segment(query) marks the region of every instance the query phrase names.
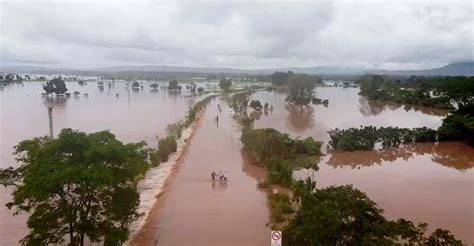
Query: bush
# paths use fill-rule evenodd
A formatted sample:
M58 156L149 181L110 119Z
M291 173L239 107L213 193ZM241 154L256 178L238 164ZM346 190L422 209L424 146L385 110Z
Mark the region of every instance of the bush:
M276 184L280 185L284 187L289 187L292 185L293 179L292 175L293 173L293 167L288 161L279 159L275 159L271 161L270 160L267 175L267 179L269 184Z
M181 136L182 131L184 127L184 125L182 121L177 121L179 122L173 123L168 125L166 129L168 137L169 136L171 136L175 138L175 139L179 139Z
M309 137L303 140L296 139L295 142L295 150L297 154L302 154L317 155L321 154L320 152L321 144L320 142L316 142L312 137Z
M232 80L230 79L225 78L221 79L219 83L219 87L223 90L227 92L231 86L232 84Z
M171 136L168 137L163 139L160 139L158 143L159 150L157 151L157 155L159 156L161 161L163 162L167 161L170 154L176 152L177 150L177 143L175 138Z
M371 126L364 126L366 127L354 128L350 128L342 130L337 128L333 130L328 131L330 138L329 145L335 149L352 151L350 150L372 150L376 143L380 143L384 148L393 147L403 144L418 142L435 142L438 138L438 131L426 127L414 128L382 127L378 128ZM454 130L446 126L445 131L452 135Z
M283 215L290 214L294 212L294 209L293 209L290 201L289 198L284 195L280 194L272 194L268 196L268 197L270 208L271 216L274 221L279 222L283 221L284 220Z
M408 245L463 245L449 231L438 229L428 237L424 236L427 226L426 222L416 225L410 221L403 219L392 221L385 218L375 202L370 199L367 194L351 186L332 186L316 190L316 183L309 179L305 181L298 181L295 185L295 195L299 205L299 209L284 230L283 234L288 235L283 238L285 245L397 245L401 238Z
M153 151L150 155L150 159L151 165L153 167L159 166L159 165L161 161L160 152L159 150L157 150Z

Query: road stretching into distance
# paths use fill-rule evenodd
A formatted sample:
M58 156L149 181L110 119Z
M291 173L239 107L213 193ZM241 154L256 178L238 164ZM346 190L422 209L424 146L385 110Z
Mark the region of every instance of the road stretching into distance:
M191 141L190 145L174 175L158 200L143 227L131 241L131 245L268 245L270 241L270 230L266 225L269 219L269 212L266 201L266 195L261 191L257 190L257 182L265 176L264 169L249 163L242 152L242 145L239 139L240 131L231 117L231 110L224 101L217 99L210 103L207 107L200 125ZM210 180L211 170L227 172L229 180L227 186ZM223 108L221 113L217 108L218 103ZM215 116L219 116L219 124L215 120Z

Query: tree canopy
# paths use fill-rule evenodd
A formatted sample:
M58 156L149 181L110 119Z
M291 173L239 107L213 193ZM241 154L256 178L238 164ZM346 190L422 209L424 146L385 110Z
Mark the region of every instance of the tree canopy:
M285 72L279 71L275 71L270 77L272 84L278 86L282 86L287 85L288 81L289 78L295 75L292 71Z
M313 98L313 90L317 84L322 84L322 80L320 77L303 74L300 74L292 76L288 79L288 86L289 90L287 98L287 101L299 105L305 105L311 102Z
M474 102L474 77L466 77L462 76L450 77L432 77L428 78L421 76L411 76L407 78L396 78L387 76L375 75L364 75L357 80L360 85L360 95L368 97L370 99L388 101L392 101L405 104L428 106L444 109L454 109L453 103L459 106L469 104Z
M173 90L179 90L180 86L179 88L178 81L176 80L172 80L170 81L169 82L168 89Z
M462 245L461 241L456 239L448 230L438 229L429 236L424 236L428 225L424 222L416 225L412 222L404 219L399 219L395 221L388 220L383 216L382 211L365 193L351 186L333 186L317 189L315 182L308 179L304 181L298 181L295 185L295 196L300 208L284 229L284 235L283 239L285 245L367 245L395 245L401 241L405 241L410 245Z
M138 217L137 208L139 204L139 196L135 186L138 178L145 173L149 166L146 160L147 154L144 142L124 144L117 140L112 133L105 131L88 134L70 129L63 129L56 139L45 137L40 137L20 142L14 149L21 166L17 168L0 169L0 184L7 186L14 186L13 201L7 204L7 208L16 208L16 213L27 212L29 216L27 222L29 233L22 241L27 245L43 245L51 243L63 243L66 237L69 245L83 245L86 238L92 241L103 241L105 245L116 245L126 241L129 235L128 227L132 221Z
M62 94L66 93L68 89L67 88L65 82L60 78L56 78L51 80L50 81L43 85L43 88L46 93L47 94L51 94L53 93L58 94Z
M228 91L232 84L232 80L231 79L223 78L219 81L219 86L222 90L227 91Z

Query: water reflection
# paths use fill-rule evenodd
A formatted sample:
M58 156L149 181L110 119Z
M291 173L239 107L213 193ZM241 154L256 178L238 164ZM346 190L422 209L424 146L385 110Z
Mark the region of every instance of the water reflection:
M285 108L288 112L287 123L288 127L292 129L294 132L299 133L303 132L308 129L310 129L314 127L314 108L311 106L299 106L292 104L287 104L286 103Z
M385 102L377 100L368 100L366 97L360 96L359 101L359 112L365 116L374 116L379 114L388 109L389 110L394 111L400 108L407 112L411 111L420 112L426 114L440 116L445 116L449 111L430 107L416 106L399 104L392 102Z
M227 182L213 181L211 181L211 187L213 191L218 192L222 192L226 190L227 190L227 186L228 186Z
M45 104L52 105L54 104L54 107L64 107L66 104L68 100L68 98L64 96L47 96L43 98Z
M436 144L430 143L424 143L407 145L396 148L384 149L376 151L337 152L332 152L328 161L327 164L335 167L333 168L350 166L352 169L377 165L382 165L383 162L393 162L399 159L407 161L419 155L431 155L431 160L436 163L440 164L447 167L456 169L460 171L464 171L474 167L474 153L470 147L460 142L452 142L448 143L440 143Z

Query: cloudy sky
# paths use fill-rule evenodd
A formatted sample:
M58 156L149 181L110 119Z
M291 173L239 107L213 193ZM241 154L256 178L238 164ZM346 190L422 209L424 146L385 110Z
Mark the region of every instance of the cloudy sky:
M317 1L96 1L44 1L0 0L0 65L34 65L54 67L85 68L121 65L167 65L246 68L263 68L323 66L333 66L396 69L414 69L436 67L452 62L473 60L474 26L474 8L471 1L374 1L363 0Z

